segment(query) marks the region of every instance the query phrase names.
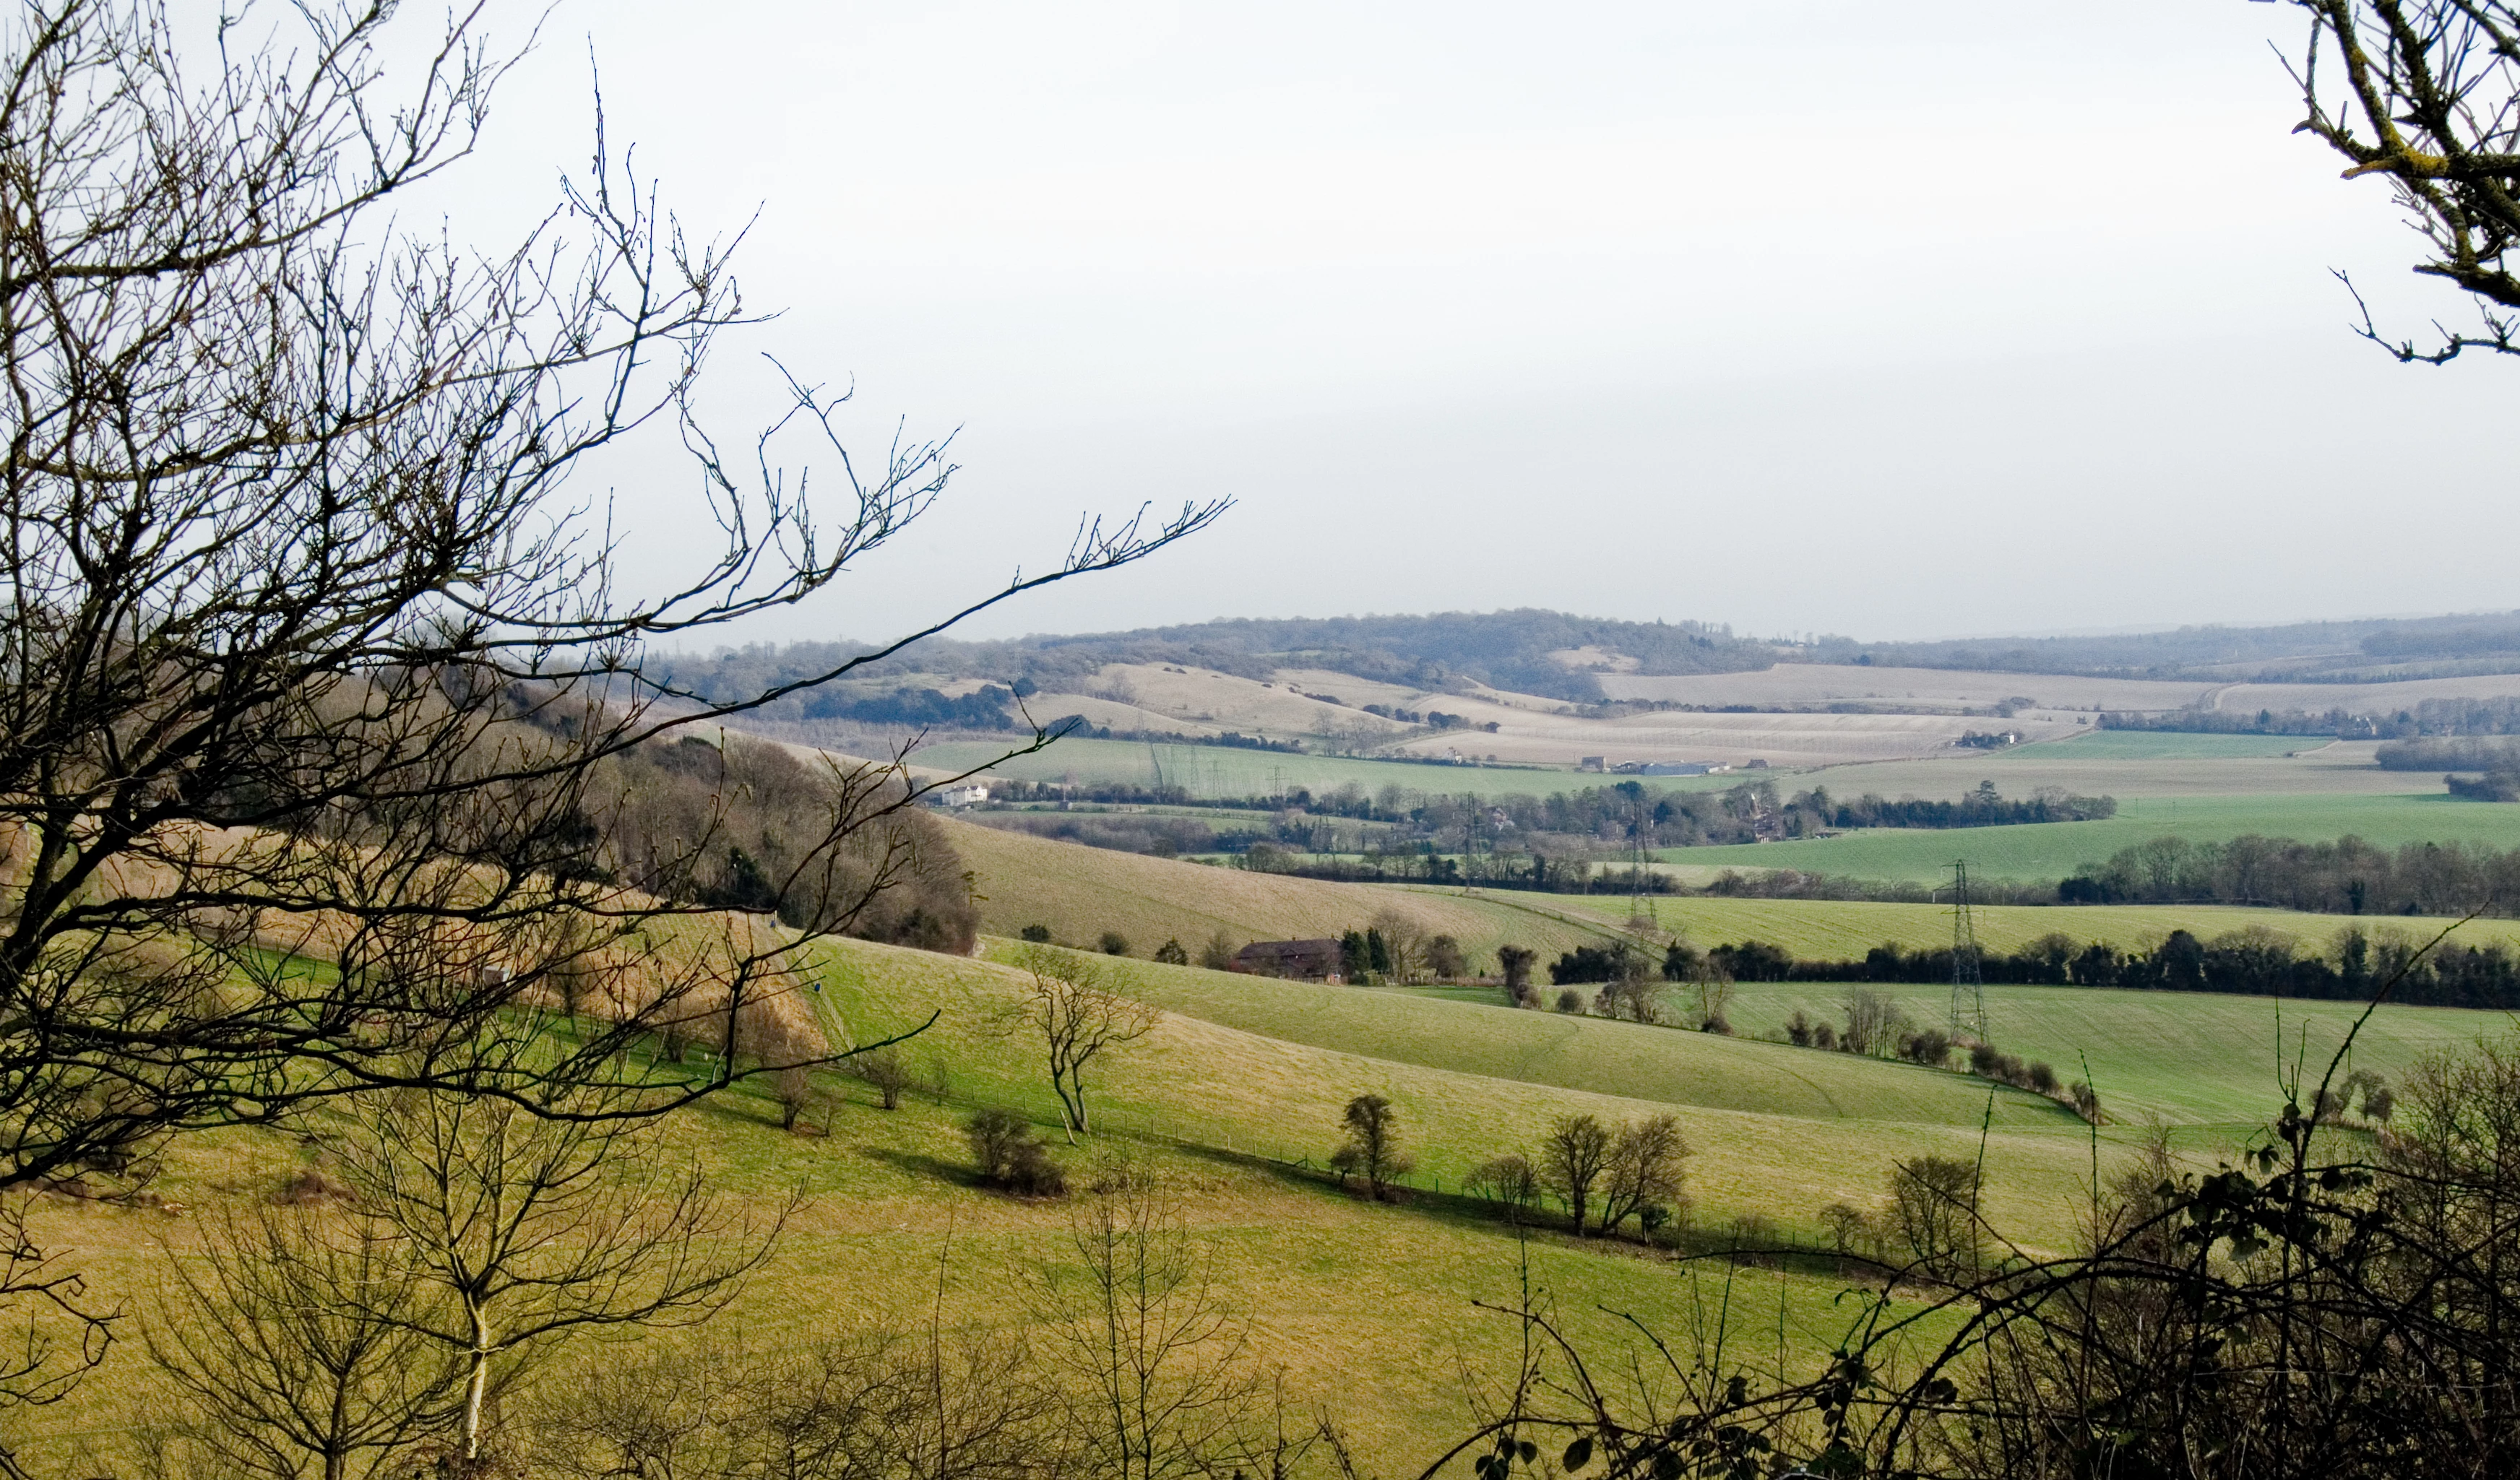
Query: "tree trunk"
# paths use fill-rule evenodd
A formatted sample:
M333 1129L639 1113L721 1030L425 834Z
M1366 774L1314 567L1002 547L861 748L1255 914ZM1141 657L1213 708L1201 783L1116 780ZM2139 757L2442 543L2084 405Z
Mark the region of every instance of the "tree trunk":
M463 1457L468 1463L479 1459L491 1349L491 1341L486 1315L476 1304L471 1311L474 1338L461 1428L461 1445Z

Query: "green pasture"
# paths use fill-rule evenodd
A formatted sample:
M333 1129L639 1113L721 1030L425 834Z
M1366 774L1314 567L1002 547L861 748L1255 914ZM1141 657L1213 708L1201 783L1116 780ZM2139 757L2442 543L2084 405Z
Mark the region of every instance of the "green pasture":
M2232 996L2026 986L1984 987L1990 1042L2026 1059L2048 1061L2063 1080L2090 1079L2113 1120L2245 1132L2270 1124L2284 1102L2284 1086L2300 1073L2314 1089L2363 1008L2361 1004ZM2427 1053L2460 1051L2514 1027L2508 1014L2453 1009L2382 1006L2357 1033L2348 1064L2395 1078ZM1814 983L1746 983L1738 985L1729 1016L1738 1034L1779 1033L1792 1010L1830 1020L1841 1018L1847 987ZM1919 1025L1941 1025L1948 1020L1951 993L1947 985L1880 986Z
M1954 925L1949 905L1833 901L1654 897L1643 902L1658 930L1684 934L1703 948L1752 939L1769 941L1803 959L1859 959L1872 946L1891 941L1912 949L1950 945ZM2230 906L2164 905L2102 905L2098 906L1978 906L1971 909L1977 939L1990 951L2011 951L2051 930L2081 941L2106 941L2124 948L2146 944L2182 927L2205 937L2257 925L2295 936L2307 945L2321 945L2348 925L2399 931L2421 940L2453 923L2448 919L2408 917L2362 918ZM1553 895L1483 891L1487 903L1526 909L1536 918L1594 921L1600 930L1615 931L1625 923L1634 905L1626 896ZM2497 942L2520 947L2520 920L2481 919L2458 925L2452 938L2469 943Z
M1984 1086L1951 1075L1877 1059L1812 1060L1772 1044L1595 1017L1549 1012L1490 1010L1500 994L1489 988L1484 1004L1440 1000L1387 989L1275 980L1132 961L1112 964L1130 993L1173 1010L1268 1038L1487 1078L1716 1109L1806 1119L1975 1126L1988 1111ZM2050 1100L2008 1090L1998 1098L1994 1123L2002 1128L2048 1130L2080 1124ZM1013 961L1012 948L1001 948L992 955Z
M1704 868L1785 869L1865 878L1929 880L1947 877L1954 859L1966 859L1977 875L2029 881L2060 878L2124 849L2169 834L2194 842L2219 842L2249 833L2323 842L2351 834L2385 847L2410 842L2474 843L2506 849L2520 846L2520 804L2468 801L2437 789L2417 794L2327 794L2122 798L2117 816L2106 820L1954 830L1886 829L1854 830L1833 838L1796 839L1770 843L1658 850L1662 862Z
M1819 1238L1818 1211L1834 1200L1869 1201L1899 1159L1931 1153L1976 1156L1988 1087L1893 1064L1795 1058L1795 1051L1753 1044L1707 1044L1669 1030L1578 1025L1587 1036L1546 1079L1486 1073L1450 1062L1512 1068L1516 1045L1533 1050L1567 1027L1561 1020L1367 989L1291 989L1348 992L1346 1011L1302 1028L1295 1014L1253 1018L1303 1036L1282 1039L1218 1019L1268 1011L1282 982L1134 962L1113 964L1128 987L1170 1009L1157 1033L1122 1054L1101 1086L1108 1129L1282 1161L1322 1161L1337 1144L1339 1110L1357 1093L1381 1093L1401 1108L1420 1178L1453 1188L1473 1165L1504 1152L1529 1149L1556 1115L1589 1111L1611 1123L1666 1111L1677 1114L1692 1146L1691 1190L1701 1221L1721 1226L1741 1215L1762 1216L1797 1237ZM1053 1103L1022 1040L1005 1031L1000 1016L1021 977L1002 966L955 963L950 976L915 999L947 1009L919 1051L946 1073L958 1100L1012 1103L1049 1121ZM2090 1166L2089 1129L2065 1112L2006 1090L2000 1095L1987 1154L1998 1172L2000 1218L2033 1242L2060 1242ZM853 983L846 964L829 975L835 1007L897 1023L878 976ZM1857 1092L1838 1113L1817 1115L1828 1094L1793 1084L1797 1073L1898 1086L1896 1096ZM1719 1082L1756 1062L1763 1083L1727 1092ZM1447 1035L1461 1035L1460 1057L1438 1046Z
M1514 1324L1472 1306L1516 1300L1525 1269L1539 1295L1609 1352L1629 1344L1610 1309L1682 1340L1719 1309L1813 1363L1834 1347L1853 1312L1833 1276L1674 1263L1628 1245L1589 1246L1545 1229L1526 1238L1458 1188L1468 1163L1574 1109L1621 1120L1662 1108L1648 1100L1495 1081L1262 1038L1172 1013L1152 1038L1114 1052L1096 1084L1100 1133L1074 1148L1061 1143L1029 1043L1005 1017L1022 978L993 964L853 942L818 951L816 1005L829 1029L865 1039L938 1016L908 1048L925 1082L889 1113L853 1078L818 1075L826 1101L789 1134L764 1085L726 1092L669 1120L670 1156L692 1156L756 1224L797 1192L778 1253L707 1333L667 1332L643 1338L641 1355L706 1338L769 1354L875 1330L917 1331L935 1316L948 1331L989 1347L1022 1334L1041 1269L1073 1258L1072 1223L1097 1185L1150 1182L1206 1251L1224 1306L1248 1325L1253 1360L1280 1372L1295 1412L1334 1413L1372 1473L1411 1474L1473 1418L1461 1373L1510 1379L1520 1345ZM289 1130L238 1129L187 1139L158 1184L166 1206L120 1208L40 1197L30 1217L47 1247L75 1247L92 1294L126 1308L128 1340L69 1400L12 1421L12 1451L54 1473L124 1473L108 1459L165 1409L138 1330L166 1319L170 1273L227 1214L267 1202L321 1151ZM1967 1132L1922 1124L1854 1137L1810 1169L1797 1201L1754 1168L1807 1135L1796 1122L1736 1112L1689 1118L1703 1223L1775 1206L1788 1235L1816 1236L1801 1199L1874 1195L1893 1155L1970 1144ZM1346 1098L1369 1089L1392 1095L1422 1169L1402 1205L1370 1205L1320 1175ZM1039 1120L1078 1189L1067 1202L1021 1202L976 1187L961 1127L975 1107L1013 1104ZM2044 1224L2072 1158L1999 1136L1995 1153L2018 1185L2006 1206ZM553 1380L621 1351L599 1340L558 1353Z

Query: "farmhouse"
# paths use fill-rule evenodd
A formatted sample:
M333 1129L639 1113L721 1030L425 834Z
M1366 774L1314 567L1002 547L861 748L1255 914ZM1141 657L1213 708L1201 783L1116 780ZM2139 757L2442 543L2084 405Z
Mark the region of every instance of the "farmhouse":
M1340 982L1341 959L1339 943L1332 938L1254 942L1244 947L1236 957L1234 969L1244 973L1289 979Z

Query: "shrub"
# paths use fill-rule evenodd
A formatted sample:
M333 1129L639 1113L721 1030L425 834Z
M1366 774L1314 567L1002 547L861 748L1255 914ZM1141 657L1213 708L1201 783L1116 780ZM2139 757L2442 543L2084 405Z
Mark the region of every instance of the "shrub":
M1200 950L1199 964L1207 969L1218 970L1231 970L1236 964L1238 948L1231 936L1220 928Z
M903 1091L912 1080L911 1066L897 1047L887 1047L855 1056L848 1061L855 1074L878 1092L881 1107L887 1111L898 1109Z
M1051 928L1044 924L1034 923L1023 926L1020 932L1020 938L1026 942L1039 943L1049 943L1053 938Z
M1559 992L1555 1000L1555 1009L1562 1013L1572 1013L1582 1011L1584 1005L1582 993L1572 988L1566 988Z
M1169 938L1153 952L1152 960L1158 963L1173 964L1188 964L1189 959L1187 951L1176 938Z
M1824 1051L1834 1051L1839 1047L1836 1029L1827 1021L1815 1021L1811 1026L1811 1047Z
M1798 1008L1791 1014L1784 1025L1788 1042L1795 1047L1814 1047L1815 1026L1806 1011Z
M1941 1029L1926 1028L1908 1036L1900 1044L1901 1054L1912 1061L1933 1067L1942 1066L1949 1058L1953 1046L1950 1036Z
M781 1070L774 1078L774 1096L780 1106L782 1130L793 1131L800 1118L817 1100L808 1072L800 1067Z
M1130 946L1125 936L1115 931L1105 930L1099 936L1098 949L1103 954L1117 957L1129 955Z
M1468 975L1467 960L1457 939L1449 934L1439 934L1430 938L1424 945L1424 955L1427 971L1438 980L1453 980Z
M1517 1211L1536 1205L1541 1195L1540 1176L1526 1157L1518 1153L1508 1153L1479 1164L1469 1172L1463 1183L1464 1191Z
M1017 1112L1001 1107L979 1110L967 1125L966 1134L980 1167L982 1180L989 1185L1023 1196L1058 1196L1066 1191L1064 1174L1036 1136L1029 1120Z
M2026 1077L2027 1086L2037 1093L2047 1096L2053 1096L2059 1088L2060 1082L2054 1069L2048 1062L2038 1061L2028 1065Z
M1756 1212L1744 1212L1735 1215L1721 1235L1725 1250L1737 1256L1754 1255L1776 1250L1780 1242L1775 1222L1767 1215Z
M1872 1218L1863 1210L1840 1200L1821 1210L1819 1221L1829 1234L1834 1251L1840 1255L1868 1251L1877 1240Z
M2092 1124L2102 1123L2098 1098L2094 1089L2087 1083L2079 1080L2070 1085L2069 1096L2072 1103L2078 1114Z

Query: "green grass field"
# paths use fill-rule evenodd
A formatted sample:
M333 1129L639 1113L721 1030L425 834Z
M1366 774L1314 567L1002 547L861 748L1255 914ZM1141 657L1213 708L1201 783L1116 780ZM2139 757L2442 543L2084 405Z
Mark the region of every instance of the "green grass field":
M2277 1063L2331 1049L2343 1009L2263 1000L2036 988L1988 988L1993 1038L2098 1085L2113 1121L2094 1132L2049 1101L1950 1073L1758 1041L1795 1009L1834 1016L1842 988L1801 985L1739 988L1731 1037L1505 1008L1489 994L1300 985L1134 961L1104 963L1126 989L1167 1009L1152 1034L1115 1053L1093 1080L1099 1134L1062 1156L1081 1188L1126 1172L1158 1183L1213 1255L1220 1290L1300 1411L1327 1405L1347 1423L1370 1472L1410 1473L1468 1417L1457 1372L1511 1370L1516 1332L1470 1302L1512 1299L1523 1258L1558 1311L1613 1346L1620 1339L1605 1307L1680 1332L1717 1304L1806 1356L1825 1354L1850 1317L1834 1276L1670 1262L1544 1233L1526 1244L1459 1188L1477 1161L1532 1145L1554 1116L1676 1114L1688 1141L1693 1224L1703 1232L1749 1218L1810 1242L1829 1202L1875 1203L1896 1161L1927 1152L1987 1159L1992 1219L2031 1248L2067 1245L2096 1159L2104 1172L2157 1116L2204 1162L2256 1135L2277 1104ZM776 1260L727 1320L755 1351L923 1321L929 1312L986 1341L1020 1332L1035 1273L1065 1249L1074 1204L1015 1202L974 1186L959 1126L976 1106L1012 1104L1048 1126L1056 1117L1030 1040L1009 1014L1025 982L1003 938L980 961L846 941L815 947L816 1009L832 1033L860 1043L937 1016L907 1051L927 1086L890 1114L856 1081L826 1075L829 1134L788 1135L767 1094L742 1088L675 1119L672 1134L723 1190L766 1209L792 1188L806 1196ZM1624 898L1487 895L1282 879L990 833L969 850L990 910L1072 909L1080 920L1124 916L1148 941L1223 924L1251 935L1363 921L1383 907L1549 950L1594 938L1625 918ZM267 1199L311 1151L287 1132L235 1130L185 1142L158 1187L172 1211L39 1198L37 1232L52 1246L74 1246L96 1291L150 1322L168 1268L220 1211ZM1946 938L1948 916L1932 907L1664 899L1653 907L1705 944L1756 934L1811 955ZM125 1433L149 1413L150 1373L136 1341L69 1403L22 1418L11 1433L30 1457L63 1460ZM1402 1206L1362 1203L1320 1176L1347 1099L1371 1090L1397 1103L1418 1170ZM2333 918L2132 908L1985 911L1981 934L1997 946L2051 928L2119 935L2263 921L2334 928ZM2498 1014L2397 1008L2377 1013L2356 1062L2395 1075L2422 1054L2505 1029ZM1928 987L1902 994L1912 1017L1939 1021L1946 995Z
M2502 848L2520 847L2520 804L2478 802L2452 797L2437 788L2427 793L2396 795L2317 794L2123 799L2116 817L2099 821L1952 830L1865 830L1835 837L1756 844L1661 850L1654 856L1664 862L1702 868L1789 869L1868 878L1929 880L1948 876L1951 861L1962 857L1982 876L2049 881L2157 836L2176 835L2193 842L2218 842L2250 833L2323 842L2351 834L2386 847L2410 842L2471 842Z
M2284 1101L2283 1084L2298 1071L2315 1087L2362 1009L2361 1005L2195 994L2167 994L2069 988L1991 986L1984 989L1990 1041L2028 1059L2048 1061L2065 1081L2090 1077L2114 1119L2241 1133L2266 1125ZM2395 1077L2427 1053L2461 1050L2511 1027L2505 1014L2449 1009L2382 1007L2357 1036L2349 1064ZM1840 1016L1845 989L1822 984L1741 984L1730 1015L1738 1033L1778 1031L1797 1008L1820 1019ZM1951 994L1946 986L1885 987L1913 1020L1932 1026L1946 1021Z
M1891 941L1912 949L1950 945L1953 924L1950 908L1933 904L1660 897L1645 902L1659 929L1683 933L1702 948L1759 938L1805 959L1859 959L1872 946ZM2109 905L2101 906L1979 906L1971 910L1977 938L1990 951L2010 951L2051 930L2081 941L2104 940L2125 947L2155 940L2178 927L2205 936L2256 925L2294 935L2308 945L2322 944L2346 926L2398 930L2424 940L2452 921L2428 918L2362 918L2228 906ZM1616 930L1628 918L1632 902L1620 896L1490 893L1484 897L1492 904L1511 903L1565 919L1595 920L1602 930ZM2453 938L2474 944L2492 940L2520 947L2520 920L2480 919L2458 926Z

